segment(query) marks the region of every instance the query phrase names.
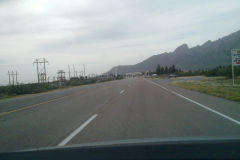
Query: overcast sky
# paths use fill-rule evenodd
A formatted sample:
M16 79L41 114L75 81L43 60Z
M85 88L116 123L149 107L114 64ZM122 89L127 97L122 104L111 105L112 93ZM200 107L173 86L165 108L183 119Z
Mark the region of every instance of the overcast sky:
M0 0L0 84L8 84L7 70L19 70L19 82L33 82L37 80L36 71L36 67L32 63L34 59L44 57L51 63L47 66L48 76L56 76L57 69L63 69L67 71L67 64L74 65L77 71L83 70L82 64L85 64L87 74L92 73L103 73L109 70L113 66L121 64L135 64L153 55L172 51L178 46L186 42L190 48L203 43L208 40L215 40L236 31L240 29L240 21L239 17L240 5L239 0L180 0L168 0L164 1L158 0Z

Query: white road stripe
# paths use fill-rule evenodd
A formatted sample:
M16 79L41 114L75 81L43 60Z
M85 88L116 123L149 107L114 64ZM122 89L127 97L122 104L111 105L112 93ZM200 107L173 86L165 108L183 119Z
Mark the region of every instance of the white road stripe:
M209 107L197 102L182 95L174 91L172 91L162 86L161 85L151 81L148 82L152 82L150 83L154 84L172 93L173 93L173 94L185 99L186 100L187 100L199 106L212 112L229 120L239 125L240 125L240 122L232 118L217 111L212 109Z
M167 88L156 83L148 80L149 82L154 84L167 91L169 91L169 89L167 89Z
M120 94L124 93L125 90L121 90Z
M80 132L93 120L99 115L96 114L91 117L80 126L75 130L67 137L61 142L57 145L59 146L64 146L65 145L73 138Z

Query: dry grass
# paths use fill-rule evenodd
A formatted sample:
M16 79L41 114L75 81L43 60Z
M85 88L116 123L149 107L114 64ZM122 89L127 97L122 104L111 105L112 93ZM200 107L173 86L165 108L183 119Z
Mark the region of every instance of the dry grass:
M173 82L173 86L174 85L184 88L197 91L208 94L236 101L240 101L240 79L238 79L235 81L236 85L234 86L232 86L232 81L231 79L227 79L223 77L215 77L213 78L208 78L204 80L196 81L197 80L191 81L177 81Z

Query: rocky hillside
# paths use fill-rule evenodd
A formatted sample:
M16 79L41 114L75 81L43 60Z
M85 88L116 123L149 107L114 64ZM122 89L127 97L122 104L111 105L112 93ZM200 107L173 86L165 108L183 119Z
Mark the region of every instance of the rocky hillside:
M231 48L240 48L240 31L236 32L215 41L208 41L201 45L191 48L189 48L187 44L183 44L175 49L174 52L164 53L152 56L145 60L137 64L133 65L121 65L114 67L106 73L115 73L117 68L118 73L137 72L143 72L148 70L154 72L158 64L162 66L169 66L173 64L178 68L185 70L193 70L205 68L210 68L221 65L227 65L231 64Z

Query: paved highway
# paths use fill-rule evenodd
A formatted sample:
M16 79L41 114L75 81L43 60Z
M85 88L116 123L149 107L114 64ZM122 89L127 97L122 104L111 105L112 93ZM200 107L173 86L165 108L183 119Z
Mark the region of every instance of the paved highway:
M67 89L3 100L0 101L0 152L11 151L51 146L61 146L92 142L119 140L150 138L183 137L222 136L240 136L240 103L234 102L188 90L175 87L170 85L171 79L159 80L153 80L141 78L126 79L83 86Z

